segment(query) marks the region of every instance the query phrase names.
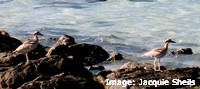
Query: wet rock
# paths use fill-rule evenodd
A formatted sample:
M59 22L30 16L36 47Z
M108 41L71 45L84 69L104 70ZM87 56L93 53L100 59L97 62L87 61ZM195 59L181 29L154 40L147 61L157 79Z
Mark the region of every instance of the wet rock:
M66 53L69 55L71 55L76 59L80 60L86 65L92 65L97 64L101 62L106 61L106 60L109 56L109 54L101 47L97 45L89 44L74 44L76 45L71 45L67 48L69 48Z
M86 43L80 44L76 44L74 40L75 39L70 36L64 35L61 36L61 37L55 45L51 48L50 49L48 52L46 56L50 57L52 55L69 56L73 56L74 60L75 59L81 60L85 65L91 65L96 64L100 62L105 61L109 56L109 54L101 47L97 45L89 44L84 44Z
M46 48L47 47L42 46L44 45L38 44L37 48L33 50L33 51L29 53L29 59L32 60L36 59L36 60L42 57L45 57L46 53L47 53Z
M184 48L180 49L176 51L168 52L167 55L171 55L180 54L193 54L192 49L190 48Z
M4 67L9 66L16 65L24 61L26 61L25 56L25 55L18 54L16 55L10 52L9 53L3 52L4 53L0 53L0 64L1 66L0 67Z
M59 39L51 37L51 38L48 39L51 40L55 41L59 40ZM46 40L48 40L47 38Z
M11 67L5 71L0 73L0 88L2 89L6 88L7 89L18 89L16 88L23 89L66 89L66 88L70 89L74 88L79 89L103 89L102 85L95 81L94 82L93 76L88 70L84 68L83 64L77 60L72 59L68 58L60 58L60 56L51 56L51 58L47 57L42 58L38 60L32 60L31 63L27 64L21 63L16 66Z
M16 89L19 86L25 82L30 81L28 80L35 79L33 78L37 76L38 75L34 72L36 72L36 69L34 65L22 66L19 64L18 66L9 68L8 70L2 73L1 72L0 79L0 87L1 89L5 88L9 89L12 88Z
M2 29L0 29L0 37L10 37L9 33L5 31Z
M112 73L112 71L110 70L106 70L102 71L95 75L97 76L101 76L105 79L106 79L108 74Z
M113 55L106 60L108 61L112 61L119 60L123 60L124 59L122 55L123 54L117 53Z
M108 74L112 73L112 71L110 70L105 70L100 72L94 76L94 79L100 83L100 84L105 85L105 81L106 79Z
M68 35L65 34L61 36L55 45L51 47L46 55L46 56L50 57L52 55L63 53L63 52L67 47L68 46L73 44L77 44L75 43L75 39L72 37ZM58 45L59 46L62 46L59 48L63 48L64 49L59 49Z
M79 76L69 75L63 75L61 76L55 76L51 77L51 79L50 80L40 81L32 81L24 84L19 88L22 89L67 89L65 88L70 89L104 89L102 85L101 85L97 82L92 79L84 78L85 77L81 78Z
M44 47L46 52L48 52L50 49L50 47L46 46ZM46 54L45 55L46 57Z
M7 52L15 50L20 44L21 44L23 43L19 40L9 36L9 35L6 31L0 30L0 42L1 40L0 45L0 52Z
M169 85L165 85L159 86L158 84L157 88L161 89L165 88L170 89L181 88L196 87L200 88L198 86L200 83L199 79L198 79L200 75L200 68L198 67L193 67L181 68L177 68L161 71L146 70L142 68L136 67L137 68L132 68L126 69L128 68L117 69L119 70L114 71L106 76L106 79L117 80L133 80L135 81L134 85L130 85L123 87L121 86L123 85L105 85L105 89L153 89L156 87L153 85L139 85L141 81L141 79L144 80L161 80L163 79L169 81L170 83ZM191 79L196 81L194 86L187 85L183 86L178 86L172 85L172 82L170 82L174 79L178 79L183 80Z

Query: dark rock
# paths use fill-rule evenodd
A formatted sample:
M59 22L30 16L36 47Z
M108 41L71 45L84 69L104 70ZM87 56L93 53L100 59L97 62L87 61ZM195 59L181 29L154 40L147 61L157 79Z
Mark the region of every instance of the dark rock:
M62 35L54 46L50 48L47 54L45 55L48 56L48 57L52 55L57 54L63 53L65 49L68 48L67 47L68 46L73 44L77 44L75 43L75 39L72 37L68 35L64 35L66 34ZM61 49L57 48L58 46L62 46ZM62 47L66 47L64 48Z
M2 29L0 29L0 37L10 37L9 33L5 31Z
M0 79L0 88L3 89L5 88L10 89L10 88L15 89L24 83L29 81L30 80L34 79L34 77L38 76L36 72L37 72L37 71L34 65L19 65L15 67L12 67L6 71L2 73L1 72Z
M107 79L107 75L113 72L110 70L105 70L103 71L102 71L95 75L94 79L103 85L105 84L105 80Z
M46 53L47 53L46 48L47 47L42 46L44 45L38 44L37 48L30 52L29 54L29 58L30 60L34 59L38 59L42 57L45 57Z
M106 79L108 74L112 73L112 71L110 70L105 70L100 72L95 76L101 76L105 79Z
M46 46L44 47L46 52L48 52L50 49L50 47Z
M24 61L26 61L25 56L26 55L18 54L16 55L10 52L9 53L3 52L4 53L0 53L0 61L1 67L5 67L9 66L16 65Z
M53 37L49 38L50 40L57 41L59 39L55 38L51 38ZM47 38L46 40L48 40Z
M64 57L67 56L73 56L74 59L77 59L82 61L86 65L91 65L99 63L106 60L109 56L109 54L101 47L97 45L89 44L77 44L75 43L73 38L69 36L65 35L62 35L56 44L51 48L50 49L47 54L46 56L50 57L52 55L59 55Z
M70 45L66 53L69 55L71 55L76 59L80 60L86 65L92 65L97 64L101 62L106 61L106 60L109 56L109 54L101 47L97 45L89 44L73 44L75 45Z
M193 54L192 49L190 48L184 48L180 49L176 51L168 52L167 55L171 55L180 54Z
M123 60L124 59L122 55L123 54L117 53L111 56L111 57L106 60L108 61L112 61L119 60Z
M68 46L63 45L59 45L55 47L56 48L51 47L46 55L47 57L51 57L53 55L60 55L64 57L65 57L65 53L66 55L68 48L69 50Z
M19 40L9 36L9 35L6 31L0 30L0 42L1 40L0 45L0 52L7 52L15 50L20 44L21 44L23 43Z
M63 89L67 88L70 89L74 88L79 89L103 89L103 86L97 82L93 79L93 75L86 69L84 67L82 63L77 60L72 59L68 58L60 58L60 56L51 56L51 58L47 57L42 58L38 60L34 60L30 62L32 63L27 64L21 63L16 66L10 68L0 74L0 88L2 89L6 88L7 89L17 89L15 88L24 89Z
M32 81L24 84L19 88L24 89L44 89L42 88L47 89L67 89L65 88L70 89L104 89L102 85L100 85L97 81L96 83L93 79L83 78L78 77L80 76L68 75L64 75L60 76L55 76L55 77L53 76L50 80L42 81Z

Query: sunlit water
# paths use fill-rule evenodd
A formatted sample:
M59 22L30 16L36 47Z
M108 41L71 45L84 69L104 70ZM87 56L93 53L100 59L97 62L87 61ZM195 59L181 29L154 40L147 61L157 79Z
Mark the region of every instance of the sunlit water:
M163 40L167 38L171 38L177 41L177 44L169 44L169 51L173 51L180 48L184 48L189 47L193 49L194 55L179 55L170 57L166 57L161 60L162 64L170 68L175 67L196 66L200 66L200 46L199 48L200 42L199 38L200 36L200 0L131 0L109 0L105 2L93 2L96 0L0 0L0 28L5 28L12 36L17 38L23 41L31 37L31 34L35 31L40 31L46 36L40 37L42 45L51 46L57 41L45 41L42 39L55 38L59 38L63 34L67 34L75 37L77 43L90 43L99 45L103 47L107 51L111 54L118 52L122 53L125 58L141 62L143 61L148 62L153 62L152 58L140 58L140 55L154 48L163 46ZM105 63L104 65L110 69L119 67L125 63L124 62Z

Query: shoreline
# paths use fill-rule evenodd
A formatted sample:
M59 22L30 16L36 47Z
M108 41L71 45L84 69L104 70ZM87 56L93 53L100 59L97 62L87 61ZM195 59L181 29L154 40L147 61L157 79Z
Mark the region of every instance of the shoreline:
M107 69L103 66L98 66L98 64L108 60L111 64L114 61L119 61L126 60L122 54L118 53L111 55L107 52L100 46L93 44L80 43L76 43L74 38L68 35L62 35L58 41L54 46L50 47L45 47L39 44L37 48L30 53L29 52L30 60L29 64L24 63L26 59L23 54L13 54L12 51L16 49L22 43L17 39L13 38L8 35L0 34L1 43L0 45L7 45L5 46L1 46L0 59L0 88L20 88L24 89L37 88L41 88L41 86L48 88L52 88L61 89L68 87L68 88L85 89L111 89L132 88L153 88L157 87L162 88L180 88L195 87L199 88L200 86L199 78L200 66L195 67L173 68L167 69L163 66L161 66L161 71L154 71L152 63L138 62L132 61L126 63L118 69L112 71ZM161 80L171 81L177 79L181 81L181 83L190 79L195 81L195 85L189 84L183 85L173 85L169 83L165 83L160 85L155 81ZM120 86L106 84L106 79L124 81L122 80L134 80L134 85L129 85L124 87L122 83L118 85ZM144 82L144 84L138 85L142 80L148 80L146 86ZM92 74L90 70L99 70L99 72ZM173 52L173 53L186 52L184 48L183 50ZM193 51L189 49L190 54ZM85 68L85 66L89 66L89 68ZM153 80L149 83L148 82L149 80ZM131 82L129 81L125 82L124 83ZM156 85L151 83L157 83Z

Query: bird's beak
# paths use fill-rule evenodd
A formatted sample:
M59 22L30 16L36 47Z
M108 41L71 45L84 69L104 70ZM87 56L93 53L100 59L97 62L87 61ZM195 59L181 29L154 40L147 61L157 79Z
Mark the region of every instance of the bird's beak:
M170 43L177 43L174 41L170 41Z
M44 36L42 33L38 32L37 31L36 35Z
M44 36L44 34L40 33L37 35Z

